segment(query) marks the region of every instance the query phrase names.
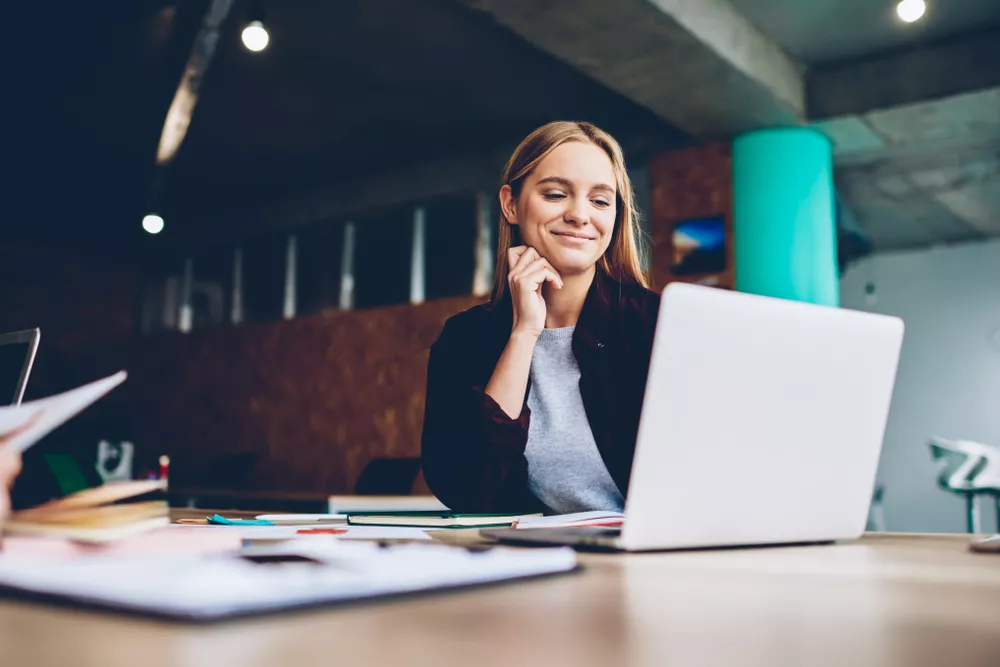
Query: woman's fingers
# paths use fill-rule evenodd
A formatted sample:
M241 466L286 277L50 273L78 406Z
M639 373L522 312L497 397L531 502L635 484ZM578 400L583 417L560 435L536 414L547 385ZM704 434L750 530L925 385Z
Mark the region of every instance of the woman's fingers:
M533 288L542 282L547 280L559 289L563 286L561 278L548 261L543 258L538 258L523 268L515 272L511 278L511 283L531 284Z
M560 275L553 270L549 270L544 279L550 282L558 289L562 289L563 285L563 282Z
M522 278L522 284L530 285L533 290L537 290L538 286L547 281L558 289L562 289L562 280L554 270L547 268L543 268L527 274Z
M519 246L508 249L508 267L509 275L513 273L514 269L525 262L530 261L538 256L536 251L528 246Z

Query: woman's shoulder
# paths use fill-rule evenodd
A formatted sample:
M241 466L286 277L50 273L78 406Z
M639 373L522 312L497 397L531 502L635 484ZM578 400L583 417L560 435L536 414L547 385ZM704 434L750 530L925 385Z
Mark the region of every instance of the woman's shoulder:
M621 283L619 289L618 308L628 313L655 320L658 313L661 297L660 293L637 283Z
M502 314L499 308L487 302L472 307L457 313L448 318L445 322L439 341L464 340L480 340L494 331L503 329Z
M636 283L625 285L625 293L627 297L631 299L636 303L644 306L650 304L658 305L661 297L660 293L650 288Z

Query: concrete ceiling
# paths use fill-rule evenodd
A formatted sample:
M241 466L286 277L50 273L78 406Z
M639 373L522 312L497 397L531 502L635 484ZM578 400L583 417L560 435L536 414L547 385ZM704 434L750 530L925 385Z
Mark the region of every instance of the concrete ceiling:
M915 103L822 122L814 125L834 141L837 189L854 212L860 228L878 249L895 249L961 241L990 236L1000 236L1000 87L927 102Z
M895 15L895 1L849 0L818 0L794 4L781 0L730 0L730 4L776 45L802 65L807 79L807 118L820 117L811 124L829 136L834 145L837 188L843 202L872 249L889 250L969 240L1000 234L1000 86L1000 3L996 0L928 1L927 15L915 24L905 24Z
M808 65L861 58L887 51L910 48L992 25L1000 25L1000 3L996 0L927 0L927 11L923 19L913 24L904 24L895 14L896 0L812 0L796 2L785 0L729 0L733 7L778 44L791 56Z

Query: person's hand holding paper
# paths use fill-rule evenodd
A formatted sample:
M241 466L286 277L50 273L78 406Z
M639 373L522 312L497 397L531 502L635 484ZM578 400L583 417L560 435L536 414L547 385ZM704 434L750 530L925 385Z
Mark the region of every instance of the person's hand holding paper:
M11 448L6 448L0 447L0 530L2 530L2 525L9 513L10 508L9 489L20 470L21 466L21 459L20 452Z
M17 405L0 407L0 531L10 512L9 490L21 467L21 453L50 432L103 396L126 379L126 373L121 371L113 375L66 392L51 397Z

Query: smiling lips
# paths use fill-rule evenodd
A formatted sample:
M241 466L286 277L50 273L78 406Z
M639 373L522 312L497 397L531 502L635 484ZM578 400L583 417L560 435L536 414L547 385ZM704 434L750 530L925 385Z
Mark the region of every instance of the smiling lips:
M563 232L551 232L556 236L578 241L583 241L596 240L596 238L582 233L576 232L565 231Z

